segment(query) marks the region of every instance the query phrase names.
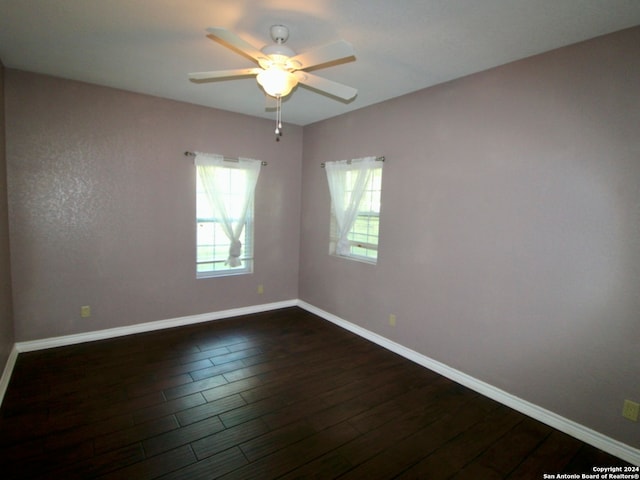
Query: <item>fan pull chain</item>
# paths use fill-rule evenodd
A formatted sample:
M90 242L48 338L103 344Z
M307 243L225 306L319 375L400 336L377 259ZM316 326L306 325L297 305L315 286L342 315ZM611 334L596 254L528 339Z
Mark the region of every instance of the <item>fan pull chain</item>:
M277 94L276 99L276 127L275 131L276 137L276 141L280 141L280 136L282 136L282 132L281 111L281 96Z

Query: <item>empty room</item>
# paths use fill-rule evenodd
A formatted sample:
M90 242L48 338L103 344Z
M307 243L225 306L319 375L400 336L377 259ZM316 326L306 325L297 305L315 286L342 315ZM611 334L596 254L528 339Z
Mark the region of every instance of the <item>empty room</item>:
M112 0L0 1L0 476L13 479L271 479L447 479L640 478L640 2L627 0L345 1Z

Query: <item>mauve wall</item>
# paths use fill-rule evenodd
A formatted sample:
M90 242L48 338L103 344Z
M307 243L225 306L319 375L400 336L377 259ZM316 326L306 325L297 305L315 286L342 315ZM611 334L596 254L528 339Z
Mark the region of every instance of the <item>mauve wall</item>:
M11 285L9 241L6 165L5 142L4 84L4 67L0 61L0 372L2 372L14 343L12 312Z
M531 402L633 446L640 447L640 426L621 417L623 399L640 399L640 28L635 28L517 62L305 127L302 184L303 199L299 293L302 300ZM328 256L330 195L321 161L385 154L379 264L374 266ZM397 314L397 327L387 325L390 313Z
M297 298L302 128L288 126L282 142L275 142L272 122L183 103L8 69L6 73L6 116L9 207L12 252L14 313L16 341L46 338ZM270 163L262 170L256 190L255 261L254 274L202 280L195 279L195 172L192 160L183 155L185 149L261 159ZM80 305L91 305L92 318L80 319ZM264 295L257 295L257 285L264 284Z

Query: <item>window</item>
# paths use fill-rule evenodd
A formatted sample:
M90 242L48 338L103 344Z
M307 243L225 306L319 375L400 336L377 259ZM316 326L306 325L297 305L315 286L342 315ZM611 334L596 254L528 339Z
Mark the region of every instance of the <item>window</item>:
M260 161L243 159L233 162L226 160L222 156L197 154L196 159L197 184L196 197L197 237L196 276L200 278L249 273L253 272L253 235L254 191L260 168Z
M381 199L382 169L383 164L374 157L369 157L350 161L327 162L325 166L332 200L331 217L330 253L335 255L376 264L378 256L379 230Z

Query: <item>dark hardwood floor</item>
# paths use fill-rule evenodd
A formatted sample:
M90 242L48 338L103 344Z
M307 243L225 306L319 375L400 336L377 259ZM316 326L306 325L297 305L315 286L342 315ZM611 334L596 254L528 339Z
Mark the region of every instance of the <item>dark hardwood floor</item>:
M591 473L592 467L628 464L482 396L296 307L250 316L19 355L0 413L0 475L6 479L212 479L331 478L352 479L542 479L544 473L574 472Z

